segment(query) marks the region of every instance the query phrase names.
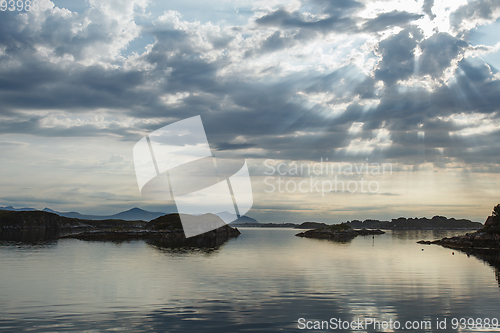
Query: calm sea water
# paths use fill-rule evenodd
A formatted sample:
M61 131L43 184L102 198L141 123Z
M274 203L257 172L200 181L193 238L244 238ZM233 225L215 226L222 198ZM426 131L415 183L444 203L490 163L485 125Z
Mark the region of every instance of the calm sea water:
M442 232L422 231L392 232L379 236L359 237L348 243L294 237L298 230L241 228L241 236L214 250L166 249L141 241L119 243L103 242L87 242L69 239L30 245L4 242L0 247L0 332L95 332L108 331L201 332L299 332L298 319L317 320L371 318L379 320L418 321L448 318L448 330L438 330L434 325L430 331L438 332L451 331L450 322L452 318L500 318L500 290L495 269L482 261L450 249L416 244L419 239L435 239L464 232Z

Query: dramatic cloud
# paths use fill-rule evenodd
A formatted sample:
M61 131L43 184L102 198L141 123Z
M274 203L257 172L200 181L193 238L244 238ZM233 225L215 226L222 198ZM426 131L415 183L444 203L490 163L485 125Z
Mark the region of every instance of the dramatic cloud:
M277 1L264 5L260 2L223 4L221 12L214 13L140 0L90 1L79 11L62 8L55 0L46 11L0 12L0 148L7 156L6 173L15 171L17 163L29 167L36 144L55 161L62 157L78 161L83 140L88 140L87 155L105 149L106 154L98 159L110 162L96 165L133 179L124 190L128 195L104 196L114 203L120 198L123 207L133 200L142 201L135 191L130 157L131 145L145 134L169 123L192 116L201 115L212 149L222 152L236 151L251 159L258 174L265 158L292 161L316 161L324 157L340 162L383 161L406 166L412 170L440 170L451 168L465 173L498 169L499 134L500 77L496 68L484 60L498 53L498 42L482 45L470 41L477 27L491 24L500 17L500 2L491 0L452 2L425 0L403 3L395 1L307 0L288 2ZM89 193L107 193L112 191L89 179ZM39 203L42 197L16 193L3 198L30 198ZM72 187L83 188L85 184L77 183Z

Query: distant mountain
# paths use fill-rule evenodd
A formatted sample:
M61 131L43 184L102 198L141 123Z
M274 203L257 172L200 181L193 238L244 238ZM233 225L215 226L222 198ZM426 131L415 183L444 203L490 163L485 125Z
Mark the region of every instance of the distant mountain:
M55 213L55 214L66 217L82 219L95 220L117 219L129 221L140 220L145 221L149 221L164 215L166 214L162 212L150 212L136 207L126 211L121 212L116 214L103 216L97 215L87 215L81 214L77 212L61 212L55 211L49 208L45 208L43 211Z
M116 219L129 220L139 220L150 221L166 214L167 213L159 212L150 212L136 207L129 210L112 215L108 218Z
M37 211L37 209L31 208L17 208L17 209L11 206L6 206L8 207L0 207L0 210L13 211Z
M223 221L231 225L240 224L258 224L260 223L256 220L252 218L245 216L240 216L238 219L236 214L228 213L230 212L224 211L226 212L221 212L214 214L220 217Z
M48 208L44 208L42 211L56 214L63 217L74 218L88 220L98 220L117 219L129 221L133 221L140 220L148 222L162 216L166 215L168 213L160 212L150 212L136 207L129 210L110 215L87 215L76 212L61 212ZM259 222L252 218L246 216L242 216L236 220L237 216L226 211L227 212L220 212L215 214L227 223L231 221L233 222L230 224L259 224ZM0 207L0 210L15 211L37 211L37 209L31 208L19 208L17 209L11 206Z
M150 212L136 207L129 210L125 211L112 215L89 215L81 214L77 212L61 212L48 208L44 208L42 211L56 214L63 217L83 219L86 220L99 220L118 219L128 221L137 221L135 220L149 221L157 218L166 214L162 212ZM34 208L15 208L11 206L5 207L0 207L0 210L11 211L38 211Z
M85 219L91 219L89 220L96 219L102 219L98 216L90 215L84 215L77 212L60 212L53 210L49 208L44 208L42 211L48 212L56 214L60 216L72 218Z
M236 225L251 224L256 225L260 224L258 221L252 218L245 216L240 216L239 218L228 224L231 225ZM216 215L218 215L217 213Z

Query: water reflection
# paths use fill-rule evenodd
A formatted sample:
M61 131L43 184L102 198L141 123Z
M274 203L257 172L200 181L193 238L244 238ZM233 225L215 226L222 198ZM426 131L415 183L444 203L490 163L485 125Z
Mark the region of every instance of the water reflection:
M315 238L303 237L309 240L328 243L328 242L332 243L347 244L351 243L353 239L355 239L357 236L349 235L342 235L335 238ZM366 236L358 236L359 237L368 237Z
M146 243L153 246L157 248L169 249L190 248L206 249L207 250L217 248L229 240L225 235L223 236L209 237L205 237L201 236L188 238L153 238L146 240Z
M33 230L17 230L13 231L7 230L0 231L0 245L6 245L14 243L37 244L51 244L56 243L60 235L58 231L54 230L49 230L41 229L39 230L35 229Z
M218 253L221 248L221 244L216 244L215 240L208 240L208 239L203 242L199 240L186 242L186 240L157 240L147 240L146 243L148 246L162 253L176 256L178 255L193 254L212 255Z
M197 248L153 241L135 241L118 246L104 242L85 242L73 239L61 239L57 247L40 251L15 251L0 246L0 332L132 331L205 332L300 332L297 325L298 317L313 320L372 318L379 320L419 321L440 318L482 318L499 317L500 295L494 274L499 281L499 269L493 270L475 258L437 246L430 246L423 251L417 242L423 236L433 239L433 232L415 234L407 240L400 240L389 232L374 238L360 236L348 243L295 237L297 230L243 229L241 235L220 246ZM457 332L449 328L438 332ZM404 238L413 232L403 231ZM388 330L365 330L369 332Z
M473 232L477 230L467 230L462 230L392 230L391 233L393 238L403 240L412 240L416 238L423 240L432 240L441 239L445 237L452 237L465 234L469 232Z
M500 267L500 250L480 249L475 249L473 250L464 250L460 251L470 256L471 255L482 260L487 263L494 268L497 281L500 288L500 277L499 273Z

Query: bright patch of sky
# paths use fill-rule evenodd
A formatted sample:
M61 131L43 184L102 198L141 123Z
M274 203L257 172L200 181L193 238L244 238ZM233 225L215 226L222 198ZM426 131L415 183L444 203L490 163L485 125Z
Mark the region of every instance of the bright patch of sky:
M469 35L469 42L473 45L479 46L482 45L489 46L492 48L488 52L484 52L480 57L489 64L495 67L497 70L500 69L500 40L499 36L500 26L500 20L497 20L493 23L479 26L476 29L472 29Z

